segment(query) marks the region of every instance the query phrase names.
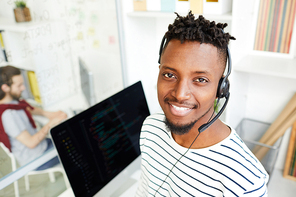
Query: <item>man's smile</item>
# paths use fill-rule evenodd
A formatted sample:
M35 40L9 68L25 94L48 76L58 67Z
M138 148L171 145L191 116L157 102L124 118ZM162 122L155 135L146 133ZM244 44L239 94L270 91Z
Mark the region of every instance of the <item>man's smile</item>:
M176 116L185 116L191 112L191 111L197 107L191 105L190 106L173 104L169 102L167 103L169 104L171 113Z

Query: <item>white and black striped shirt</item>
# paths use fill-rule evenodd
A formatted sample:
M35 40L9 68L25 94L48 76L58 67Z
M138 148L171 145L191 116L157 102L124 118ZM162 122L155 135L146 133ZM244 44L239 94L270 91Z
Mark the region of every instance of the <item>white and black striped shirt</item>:
M228 137L219 143L207 148L197 149L191 149L178 161L182 154L186 152L187 148L182 147L175 142L172 137L170 132L166 130L163 113L158 113L147 117L143 124L140 140L140 144L142 159L141 169L142 171L139 185L136 196L182 196L212 196L216 197L221 196L229 197L236 196L254 197L261 196L267 196L267 184L269 177L265 169L243 142L233 129ZM172 168L176 162L175 168Z

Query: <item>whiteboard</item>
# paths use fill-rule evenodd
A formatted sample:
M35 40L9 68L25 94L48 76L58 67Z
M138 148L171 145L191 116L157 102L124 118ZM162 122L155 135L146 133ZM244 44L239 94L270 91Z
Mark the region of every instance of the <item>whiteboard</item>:
M116 0L27 0L27 6L30 10L32 21L25 24L26 28L22 33L6 32L6 43L8 52L13 60L18 66L22 67L22 62L29 62L35 70L42 100L42 104L45 109L77 94L81 93L79 71L78 57L83 57L94 76L94 84L96 97L98 102L106 98L119 91L123 88L123 82L120 46L116 6ZM14 19L13 10L14 6L13 1L9 0L0 1L0 17ZM70 105L76 104L74 100L68 104ZM15 26L25 26L20 23Z

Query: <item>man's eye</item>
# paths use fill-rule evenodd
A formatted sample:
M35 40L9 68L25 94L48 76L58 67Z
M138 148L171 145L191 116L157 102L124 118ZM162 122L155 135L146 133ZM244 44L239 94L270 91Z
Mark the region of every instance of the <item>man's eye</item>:
M207 80L203 78L199 78L194 81L201 83L206 83L207 81Z
M174 78L174 75L171 73L166 73L163 75L167 78Z

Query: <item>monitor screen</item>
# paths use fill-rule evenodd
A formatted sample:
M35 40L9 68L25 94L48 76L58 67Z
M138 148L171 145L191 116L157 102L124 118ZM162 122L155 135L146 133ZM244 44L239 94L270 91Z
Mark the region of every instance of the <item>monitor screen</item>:
M140 155L139 140L140 132L142 124L145 118L150 114L145 97L141 82L137 82L116 94L84 111L51 129L51 135L62 164L65 170L75 196L93 196Z
M79 59L79 70L81 83L80 83L82 91L87 101L89 106L94 106L92 105L96 104L96 99L95 94L93 74L92 73L86 65L84 61L80 58Z

